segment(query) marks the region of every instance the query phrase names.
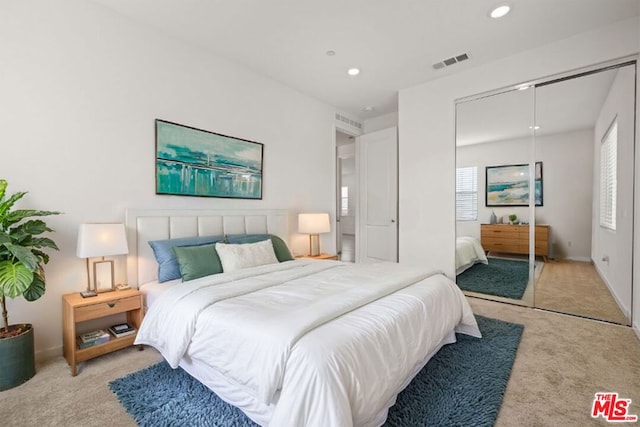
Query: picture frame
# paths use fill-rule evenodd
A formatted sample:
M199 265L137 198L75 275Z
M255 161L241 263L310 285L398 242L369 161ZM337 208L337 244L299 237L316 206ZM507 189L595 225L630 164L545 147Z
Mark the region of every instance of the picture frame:
M262 200L263 190L263 158L264 144L191 127L163 120L155 119L156 149L156 173L155 177L156 194L171 195Z
M486 173L485 188L485 206L490 207L513 206L529 206L529 164L518 164L514 165L488 166L485 169ZM543 167L542 162L535 162L535 206L539 207L543 206Z
M113 260L100 260L93 263L94 291L97 293L109 292L115 290L114 277L114 264Z

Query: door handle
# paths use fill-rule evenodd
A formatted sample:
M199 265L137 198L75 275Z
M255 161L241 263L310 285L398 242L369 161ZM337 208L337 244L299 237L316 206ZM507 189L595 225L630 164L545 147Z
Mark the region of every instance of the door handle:
M391 219L391 223L395 223L396 222L395 219Z

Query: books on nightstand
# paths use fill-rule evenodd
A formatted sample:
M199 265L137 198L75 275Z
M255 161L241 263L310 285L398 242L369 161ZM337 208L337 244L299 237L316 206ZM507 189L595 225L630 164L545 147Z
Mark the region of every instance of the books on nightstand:
M136 333L136 329L131 326L127 323L123 323L119 324L113 325L109 327L109 332L110 330L111 334L117 338L123 337L134 334Z
M78 347L81 349L87 348L96 345L104 343L109 341L110 335L104 330L100 329L100 330L93 331L82 334L79 336Z

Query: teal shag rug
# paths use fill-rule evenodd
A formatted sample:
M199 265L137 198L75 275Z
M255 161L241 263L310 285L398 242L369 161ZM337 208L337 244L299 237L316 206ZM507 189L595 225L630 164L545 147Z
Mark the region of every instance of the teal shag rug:
M476 316L483 338L480 339L456 333L457 343L444 346L427 364L398 396L396 404L390 408L385 426L493 426L497 417L523 329L522 325ZM173 370L165 361L113 381L108 384L121 403L140 426L194 426L247 427L256 425L238 409L224 402L206 387L193 378L180 368Z
M496 258L488 258L488 264L477 264L457 276L456 282L462 291L468 291L486 294L518 300L522 299L529 280L529 265L528 261L515 260Z

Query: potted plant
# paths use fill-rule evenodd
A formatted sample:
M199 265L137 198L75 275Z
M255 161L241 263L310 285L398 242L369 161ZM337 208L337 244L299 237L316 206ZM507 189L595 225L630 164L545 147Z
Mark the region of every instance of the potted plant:
M0 180L0 302L2 314L2 328L0 328L0 391L14 387L28 380L35 375L35 364L33 327L29 324L21 324L9 325L6 303L6 298L15 298L22 295L27 301L35 301L45 293L45 279L43 265L48 263L50 257L44 252L44 248L59 249L50 238L39 236L44 233L52 231L43 220L30 218L60 214L58 212L21 209L11 209L27 192L19 192L9 196L5 195L8 184L6 180Z
M511 223L512 224L518 224L517 215L515 214L511 214L509 215L509 219Z

